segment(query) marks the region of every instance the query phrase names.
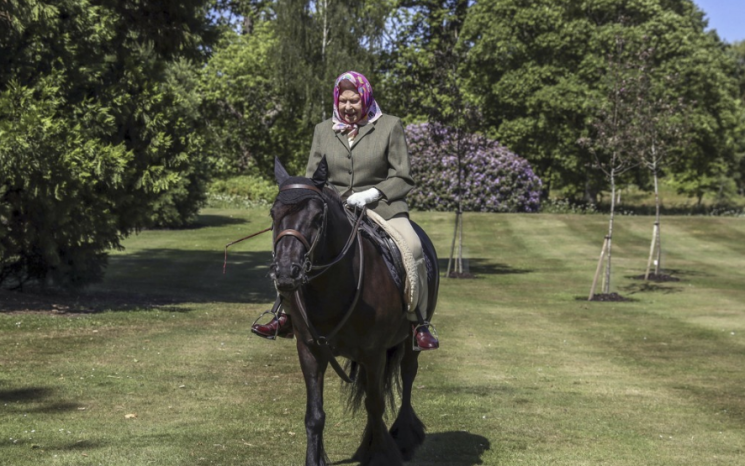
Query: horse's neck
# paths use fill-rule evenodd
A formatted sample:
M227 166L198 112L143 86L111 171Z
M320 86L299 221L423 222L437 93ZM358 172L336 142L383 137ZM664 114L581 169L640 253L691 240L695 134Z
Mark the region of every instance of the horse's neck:
M344 246L352 233L352 228L343 207L330 204L329 208L325 235L326 235L323 254L323 259L327 262L336 258L341 253ZM340 263L354 256L353 251L348 251L347 255Z

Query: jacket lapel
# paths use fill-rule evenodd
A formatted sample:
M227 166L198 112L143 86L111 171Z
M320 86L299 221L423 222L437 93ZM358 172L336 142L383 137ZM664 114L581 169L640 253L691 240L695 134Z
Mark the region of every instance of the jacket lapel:
M375 122L371 123L368 123L367 125L360 127L358 134L355 139L354 144L354 146L357 146L362 138L366 135L374 130Z
M348 150L350 149L349 144L348 138L346 133L338 132L334 132L335 134L336 139Z

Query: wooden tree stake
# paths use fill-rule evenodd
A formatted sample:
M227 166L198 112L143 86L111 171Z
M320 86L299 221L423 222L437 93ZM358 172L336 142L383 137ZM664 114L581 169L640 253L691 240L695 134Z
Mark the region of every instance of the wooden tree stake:
M599 276L601 272L604 258L608 243L610 237L605 236L598 263L592 284L591 290L587 301L592 301L594 297L597 283Z
M653 234L651 243L649 256L644 278L645 281L648 280L654 255L656 244L657 246L659 223L655 222L653 229Z

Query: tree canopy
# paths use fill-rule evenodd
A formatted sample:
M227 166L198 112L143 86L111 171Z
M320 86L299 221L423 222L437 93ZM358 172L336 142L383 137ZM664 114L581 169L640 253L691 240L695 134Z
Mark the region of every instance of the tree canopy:
M692 114L694 135L683 162L675 167L673 174L681 191L694 196L712 188L712 183L732 160L733 146L732 134L738 124L738 110L734 96L733 62L716 36L706 32L702 12L689 0L676 1L654 0L621 1L485 0L472 5L464 30L465 39L472 45L469 57L468 86L484 115L484 129L531 162L547 188L575 195L583 192L593 198L602 187L598 173L592 170L589 153L576 142L588 134L588 124L601 99L606 58L617 36L625 39L628 54L642 47L655 48L657 90L680 96L697 103ZM678 86L670 87L660 81L669 74L681 75Z
M188 60L201 60L212 28L206 16L206 0L97 2L92 0L64 0L55 2L11 0L0 4L0 137L0 221L2 225L0 269L0 282L18 287L30 280L51 281L66 286L75 286L101 278L107 249L119 247L122 236L157 221L179 225L195 215L203 195L197 186L205 181L199 151L199 115L188 99L188 87L194 72Z
M213 177L271 176L271 161L277 155L290 170L299 174L305 165L314 125L331 116L332 82L340 73L354 68L370 78L383 111L402 117L407 124L428 122L453 128L459 141L475 135L491 140L527 161L542 181L542 194L595 200L607 185L589 148L578 141L596 136L594 125L607 93L608 56L620 36L628 56L653 49L648 96L655 102L685 102L687 123L684 145L669 143L675 162L664 167L666 180L683 193L700 199L709 192L724 198L745 192L745 50L743 44L726 44L706 28L704 16L692 0L368 0L120 0L0 0L0 285L16 287L30 280L76 286L102 277L107 249L119 247L122 237L143 227L188 225L204 201L207 182ZM633 170L618 181L646 186L650 175Z

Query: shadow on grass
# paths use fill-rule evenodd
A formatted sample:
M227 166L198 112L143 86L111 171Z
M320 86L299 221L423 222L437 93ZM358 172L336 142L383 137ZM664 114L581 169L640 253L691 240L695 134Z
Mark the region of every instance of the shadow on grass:
M472 466L484 464L481 458L484 452L490 449L491 445L488 439L480 435L459 431L445 432L428 434L424 444L416 453L413 460L407 464L413 466L437 465L460 466Z
M464 272L472 274L476 276L481 275L495 275L518 274L524 274L533 272L534 270L514 268L505 264L495 263L488 259L480 258L463 258L463 266ZM441 274L445 274L447 270L449 259L440 257L438 263ZM451 263L451 269L454 267Z
M640 283L633 283L629 285L622 287L623 291L632 294L648 292L660 292L666 294L679 293L683 291L682 288L673 286L664 285L652 282L644 282Z
M64 411L74 411L84 406L78 403L55 400L47 402L48 399L54 396L54 390L47 387L25 387L27 388L6 389L0 390L0 403L4 404L6 409L17 412L49 414ZM38 406L27 406L30 404L38 404Z
M59 290L36 290L28 288L25 293L0 291L0 312L49 312L57 314L81 314L108 311L124 311L157 309L175 312L188 312L192 309L181 306L186 303L205 303L220 302L243 303L271 303L277 294L268 276L271 259L271 251L229 252L226 274L223 274L224 251L218 250L147 249L123 255L111 255L104 282L77 292L66 292Z
M661 270L661 273L665 273L677 277L709 277L713 276L712 274L707 272L696 270L672 269L665 268Z
M136 289L140 292L154 296L165 296L172 299L174 303L193 302L231 302L260 303L273 301L276 295L269 273L269 266L272 261L271 251L229 251L225 273L223 273L224 250L215 250L149 249L111 258L109 270L105 282L101 285L107 289L122 290Z
M73 443L66 444L60 445L50 445L45 449L52 450L70 451L85 450L92 450L97 448L101 448L105 444L95 441L81 440Z
M164 310L172 312L188 312L192 309L182 307L186 303L206 303L219 302L260 304L273 302L276 294L268 273L272 259L270 251L229 251L226 273L223 274L224 250L189 250L164 248L160 249L147 249L110 257L104 282L77 292L66 292L58 290L36 290L30 289L23 293L0 291L0 313L27 312L50 312L56 314L85 314L107 311ZM526 269L519 269L480 258L470 258L463 263L467 272L476 276L531 273ZM440 271L446 271L448 259L439 259Z
M445 432L427 434L424 444L417 450L412 460L406 464L412 466L446 465L451 466L474 466L484 464L481 457L485 451L489 450L491 446L489 440L482 436L461 431ZM351 459L331 463L335 465L353 465L358 463Z
M52 389L45 387L25 387L27 388L15 389L8 389L0 390L0 402L6 403L11 402L35 402L49 396L53 393Z
M207 227L219 227L249 223L248 219L231 217L220 215L200 214L194 223L180 228L173 228L173 230L186 230L199 229ZM160 230L168 230L168 228L164 228ZM267 220L266 224L269 224L268 218Z
M575 296L574 299L576 301L593 302L602 303L615 303L634 302L638 302L638 299L625 296L614 293L605 294L601 293L596 293L592 301L588 300L588 295L580 296Z

